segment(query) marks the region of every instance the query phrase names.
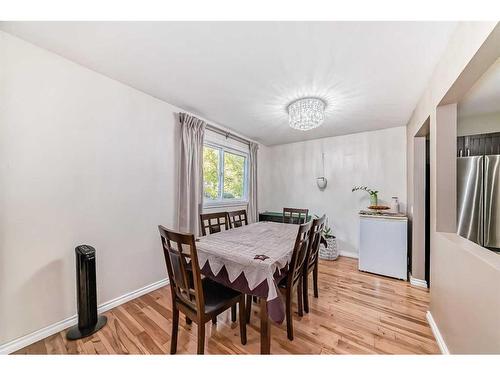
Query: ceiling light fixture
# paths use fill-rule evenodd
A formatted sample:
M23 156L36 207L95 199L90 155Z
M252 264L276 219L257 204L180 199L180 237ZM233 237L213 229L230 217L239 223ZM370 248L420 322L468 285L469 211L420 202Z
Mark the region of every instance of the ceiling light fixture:
M326 105L325 102L317 98L301 98L288 105L289 123L290 127L299 130L306 131L320 126L324 120L324 110Z

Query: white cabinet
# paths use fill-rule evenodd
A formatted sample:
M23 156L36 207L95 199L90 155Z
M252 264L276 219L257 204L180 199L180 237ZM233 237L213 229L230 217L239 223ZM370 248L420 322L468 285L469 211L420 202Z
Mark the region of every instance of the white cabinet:
M400 279L407 280L407 218L403 216L360 215L360 238L359 261L359 270L392 277Z

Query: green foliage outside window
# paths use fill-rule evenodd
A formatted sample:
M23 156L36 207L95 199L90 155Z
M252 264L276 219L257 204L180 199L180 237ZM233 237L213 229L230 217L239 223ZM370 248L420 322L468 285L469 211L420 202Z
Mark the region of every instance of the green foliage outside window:
M245 157L227 152L224 155L224 186L223 198L231 198L242 199L244 194L244 183L245 161Z
M245 157L240 155L235 154L228 151L223 151L213 147L205 146L203 152L203 167L204 195L205 199L212 200L217 200L221 196L222 199L244 199L245 169ZM223 166L224 166L222 186L219 186L219 169L222 163L221 157L223 154Z
M218 198L219 183L219 176L218 178L219 170L219 150L209 147L204 147L203 152L203 168L204 190L204 194L205 198L209 199L214 200Z

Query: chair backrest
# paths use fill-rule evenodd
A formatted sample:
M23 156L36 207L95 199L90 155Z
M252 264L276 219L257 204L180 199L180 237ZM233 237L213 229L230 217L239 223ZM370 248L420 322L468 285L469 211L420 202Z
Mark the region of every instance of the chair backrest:
M324 215L320 218L314 219L312 222L310 234L307 256L307 260L305 263L305 272L307 272L313 268L317 260L321 241L322 232L325 227L326 223L326 215Z
M283 223L298 224L302 224L306 222L307 220L308 213L308 209L288 208L283 208Z
M204 311L204 299L200 273L194 236L191 234L186 234L175 232L160 225L158 226L161 238L172 294L176 299L198 312Z
M291 290L291 287L301 278L304 266L306 260L308 247L310 236L310 232L312 225L312 221L300 225L298 231L290 264L288 272L288 289Z
M200 221L202 237L208 234L207 233L211 234L219 232L222 230L222 226L226 230L230 229L228 217L226 212L219 212L215 213L200 214Z
M236 211L228 212L228 215L230 228L235 228L240 227L244 225L248 225L248 221L247 214L246 210L240 210Z

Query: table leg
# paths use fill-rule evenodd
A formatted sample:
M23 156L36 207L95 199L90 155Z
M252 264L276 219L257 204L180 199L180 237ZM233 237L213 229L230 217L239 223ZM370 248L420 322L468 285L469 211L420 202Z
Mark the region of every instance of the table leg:
M271 344L270 339L270 325L267 308L267 302L265 297L260 297L260 315L261 320L260 324L261 340L261 354L270 354L270 348Z

